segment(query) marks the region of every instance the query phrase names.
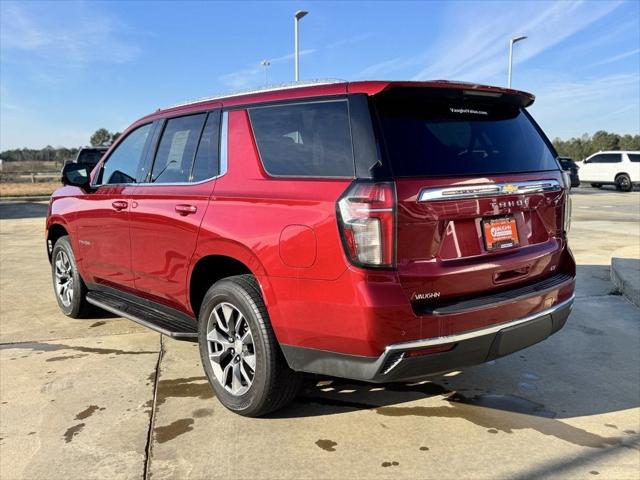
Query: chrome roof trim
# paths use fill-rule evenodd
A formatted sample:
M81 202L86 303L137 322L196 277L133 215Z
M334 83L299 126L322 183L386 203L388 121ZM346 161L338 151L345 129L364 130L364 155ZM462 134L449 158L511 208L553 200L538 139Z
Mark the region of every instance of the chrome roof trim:
M314 80L277 84L269 85L261 88L247 89L217 95L190 100L158 109L158 111L162 111L194 104L210 101L222 100L235 97L260 93L265 93L282 90L286 90L303 87L347 83L347 80L335 79L317 79L319 80Z
M426 202L441 201L463 199L470 199L508 195L514 195L560 191L562 187L558 181L554 180L538 180L521 182L465 185L441 188L426 188L420 191L418 198L418 202Z

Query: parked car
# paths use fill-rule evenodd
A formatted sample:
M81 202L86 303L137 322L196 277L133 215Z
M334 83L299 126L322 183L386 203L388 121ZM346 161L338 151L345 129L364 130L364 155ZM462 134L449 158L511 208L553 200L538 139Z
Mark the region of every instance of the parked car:
M53 194L48 212L46 236L56 298L63 313L75 319L95 305L169 336L199 342L203 367L219 401L235 413L258 417L281 407L295 396L303 372L374 382L409 381L498 358L543 340L564 326L574 299L575 263L567 242L570 217L569 195L552 146L525 110L535 98L524 92L463 83L362 81L301 85L216 98L160 110L135 122L110 149L93 173L77 164L64 167L65 186Z
M569 174L571 188L580 186L580 181L578 171L580 167L569 157L558 157L562 170Z
M102 157L106 152L108 150L108 146L97 146L95 147L85 147L80 149L76 158L75 163L86 166L88 171L91 171L99 162Z
M617 190L628 192L632 190L634 185L640 184L640 151L602 151L594 154L585 159L582 163L580 172L581 178L581 182L590 183L592 187L599 188L604 185L615 185Z

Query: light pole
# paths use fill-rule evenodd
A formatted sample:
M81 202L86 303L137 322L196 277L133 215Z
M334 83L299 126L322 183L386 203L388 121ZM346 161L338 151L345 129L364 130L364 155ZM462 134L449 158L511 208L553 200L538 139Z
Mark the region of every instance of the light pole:
M294 77L296 82L300 81L299 80L299 20L309 13L306 11L300 10L295 13L294 26L294 53L295 73Z
M265 86L268 85L268 68L269 68L271 64L269 60L266 59L261 61L260 65L263 67L265 75Z
M509 56L508 79L508 87L511 88L512 80L512 67L513 49L513 45L518 42L522 40L527 39L527 36L520 35L515 37L511 38L510 43L509 52Z

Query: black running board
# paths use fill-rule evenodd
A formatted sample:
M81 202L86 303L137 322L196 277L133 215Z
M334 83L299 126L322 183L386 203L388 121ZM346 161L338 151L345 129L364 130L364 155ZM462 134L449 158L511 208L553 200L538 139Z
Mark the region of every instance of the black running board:
M198 332L195 320L189 319L178 314L174 315L168 312L159 310L146 305L142 305L133 301L111 293L100 291L89 291L86 298L88 303L120 316L124 317L150 329L178 340L184 340L197 341Z

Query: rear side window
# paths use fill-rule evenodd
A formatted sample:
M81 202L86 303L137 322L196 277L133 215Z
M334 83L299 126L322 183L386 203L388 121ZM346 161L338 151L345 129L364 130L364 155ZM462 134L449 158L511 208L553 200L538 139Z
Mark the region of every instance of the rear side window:
M629 160L632 162L640 162L640 154L628 154Z
M166 124L157 151L151 175L151 183L177 183L188 182L191 173L191 169L195 157L199 139L205 122L206 114L199 114L169 119Z
M354 164L349 119L348 105L346 100L337 100L265 107L257 107L249 109L250 119L262 162L267 173L274 176L330 177L354 177Z
M453 99L442 99L435 97L389 96L376 102L387 152L394 176L445 176L512 173L557 170L557 164L551 149L523 109L516 106L496 101Z
M152 124L146 124L133 131L121 142L117 145L105 163L97 183L100 184L120 184L135 183L142 156L151 128Z
M621 154L599 154L590 159L588 163L618 163L622 161Z

